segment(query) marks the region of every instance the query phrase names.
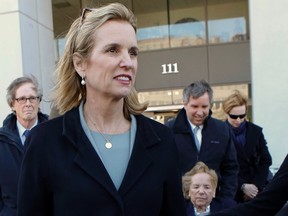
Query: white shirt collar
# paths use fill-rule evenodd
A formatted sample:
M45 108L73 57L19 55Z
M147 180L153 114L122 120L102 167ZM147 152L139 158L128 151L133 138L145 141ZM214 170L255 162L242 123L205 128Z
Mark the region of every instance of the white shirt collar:
M24 127L23 126L17 119L16 123L19 133L22 143L24 143L25 139L25 136L23 134L25 130L28 130ZM37 119L34 124L29 130L30 130L37 125L38 121Z
M205 212L199 213L195 207L194 208L195 215L198 215L196 216L201 215L207 215L205 214L210 213L210 206L209 204L206 208Z
M187 118L188 121L193 132L193 130L196 126L197 128L197 126L193 124L194 123L190 123L192 122ZM200 125L198 126L200 128L200 132L203 128L203 125Z
M17 122L16 122L19 133L21 136L23 134L25 130L28 130L24 127L23 126L17 119ZM29 130L30 130L37 125L38 121L37 119L34 124Z

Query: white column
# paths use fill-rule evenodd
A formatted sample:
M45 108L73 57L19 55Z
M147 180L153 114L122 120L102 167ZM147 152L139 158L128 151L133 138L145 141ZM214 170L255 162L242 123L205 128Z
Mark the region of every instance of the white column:
M41 110L44 112L49 114L50 110L50 104L46 101L49 96L52 84L52 76L55 65L54 41L52 15L52 7L51 0L1 0L0 11L0 24L1 28L0 41L0 62L1 68L0 91L0 127L5 116L10 113L10 109L6 102L6 89L11 82L14 79L25 74L32 74L37 77L40 84L43 89L44 99L41 103Z
M288 132L288 128L287 124L288 118L288 113L287 109L288 105L288 27L287 23L288 17L287 9L288 7L288 0L282 0L273 1L269 0L249 0L251 39L252 91L253 121L263 127L265 136L273 159L273 166L279 167L288 152L288 144L287 140Z

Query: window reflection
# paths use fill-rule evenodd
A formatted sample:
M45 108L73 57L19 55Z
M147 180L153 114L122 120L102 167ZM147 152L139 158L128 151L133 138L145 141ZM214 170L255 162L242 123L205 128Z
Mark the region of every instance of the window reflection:
M249 27L248 0L205 0L207 1L199 0L188 1L186 0L159 0L155 1L149 0L121 0L121 2L133 11L137 18L137 33L138 45L141 51L165 49L177 47L181 47L205 45L209 42L211 44L235 42L244 41L249 39ZM56 37L60 38L61 33L65 33L70 25L66 23L68 17L69 24L74 18L78 17L82 7L94 7L112 2L112 0L91 1L85 0L73 0L69 1L70 6L66 8L59 6L58 1L52 0L54 31ZM60 49L63 44L58 44Z
M171 89L166 91L158 91L144 92L140 92L138 93L138 97L141 103L147 101L149 102L149 106L156 106L171 105L173 102L173 98Z
M225 19L213 20L208 22L209 36L209 43L225 43L229 42L236 41L246 40L246 22L244 17L240 17L238 18L229 18Z
M169 42L169 31L167 5L167 0L160 0L154 1L148 0L142 1L144 0L133 0L133 11L137 18L137 35L138 45L140 50L151 50L168 48L170 47Z
M169 10L170 20L170 31L171 47L177 47L194 46L206 44L205 9L205 1L201 0L197 0L189 1L180 0L178 1L169 1L169 6L170 12Z
M137 34L138 46L140 50L147 50L160 49L169 48L169 36L168 25L165 25L161 26L155 26L143 28L138 29Z
M202 22L197 20L193 18L183 18L174 24L170 26L171 47L180 47L197 45L201 45L205 44L205 22Z
M248 1L246 0L225 1L219 0L209 0L207 5L208 25L208 39L210 44L232 42L243 41L248 39L248 28L249 30L248 21Z
M178 47L205 45L207 41L211 44L245 41L249 39L249 35L248 31L249 27L248 18L248 0L229 0L225 1L219 0L199 1L201 0L189 1L178 0L180 1L167 1L166 4L162 1L157 2L158 10L151 11L151 8L135 10L140 14L136 14L139 22L137 36L140 50L151 50ZM170 11L166 11L168 7Z

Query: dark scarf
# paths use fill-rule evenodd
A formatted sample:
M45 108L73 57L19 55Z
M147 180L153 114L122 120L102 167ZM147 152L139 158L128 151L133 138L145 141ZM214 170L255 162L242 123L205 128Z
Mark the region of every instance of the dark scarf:
M243 147L244 146L246 141L245 137L246 133L246 120L245 120L239 125L240 126L236 128L231 125L228 121L227 119L226 122L231 129L232 129L233 133L232 132L233 140L235 144Z

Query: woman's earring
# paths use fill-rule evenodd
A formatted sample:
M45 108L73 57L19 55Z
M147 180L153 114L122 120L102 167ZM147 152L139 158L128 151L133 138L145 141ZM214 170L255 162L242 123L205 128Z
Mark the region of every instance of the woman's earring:
M86 83L85 79L85 75L82 76L81 85L83 85L83 87Z

